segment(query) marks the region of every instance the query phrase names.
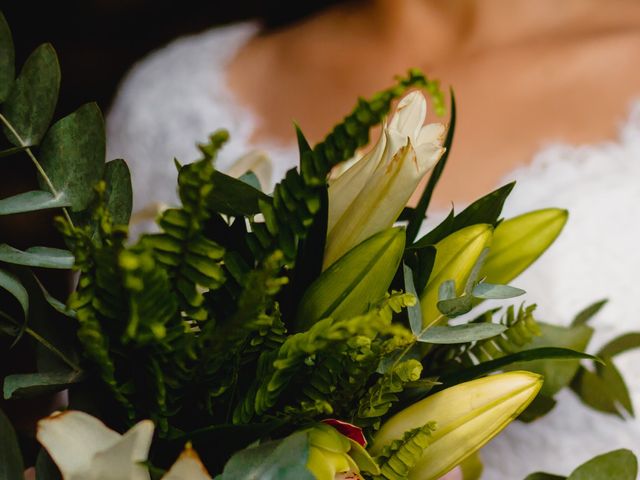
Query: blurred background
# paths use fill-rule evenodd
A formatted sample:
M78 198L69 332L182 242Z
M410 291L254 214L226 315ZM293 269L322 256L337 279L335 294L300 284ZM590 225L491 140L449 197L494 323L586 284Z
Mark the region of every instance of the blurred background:
M68 113L87 101L96 101L106 111L122 77L132 65L146 54L179 36L204 30L213 26L250 19L258 19L271 29L288 24L328 5L339 3L341 0L235 0L231 2L192 0L63 0L52 1L27 0L1 0L0 6L13 32L17 56L17 65L21 65L32 50L43 42L52 42L58 54L63 74L58 115Z

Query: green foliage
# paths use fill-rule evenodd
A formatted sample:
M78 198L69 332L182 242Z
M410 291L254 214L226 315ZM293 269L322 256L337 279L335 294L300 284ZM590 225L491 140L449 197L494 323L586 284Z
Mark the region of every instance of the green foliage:
M381 417L388 413L393 404L399 400L398 394L403 391L407 383L415 382L420 379L422 371L422 366L420 362L414 359L409 359L398 363L378 379L375 384L370 387L363 397L360 398L356 414L357 418L356 422L360 425L370 424L374 430L379 429Z
M406 432L401 440L396 440L385 446L382 452L375 460L379 464L381 471L381 475L375 480L403 480L407 478L411 469L413 468L421 457L424 451L429 445L431 434L438 427L433 423L427 423L425 425Z
M24 469L22 457L14 429L9 420L0 409L0 478L10 480L19 480L23 478L23 473Z
M628 480L636 480L638 469L638 462L636 456L630 451L626 449L619 449L597 456L576 468L568 477L539 472L527 476L525 480L607 480L611 479Z

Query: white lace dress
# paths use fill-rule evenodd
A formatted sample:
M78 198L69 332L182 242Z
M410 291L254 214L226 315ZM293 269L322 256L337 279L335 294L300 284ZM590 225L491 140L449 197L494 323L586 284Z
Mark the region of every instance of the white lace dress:
M539 303L538 318L550 322L566 325L579 310L598 299L609 298L610 302L593 322L598 331L592 343L595 348L616 336L631 330L640 330L640 239L640 106L637 102L620 131L619 138L606 143L576 147L557 144L546 147L530 164L513 172L504 181L517 179L519 183L507 203L505 217L552 205L570 210L570 220L559 240L535 265L513 283L528 291L528 301ZM135 66L124 82L108 117L108 158L125 157L132 170L135 196L134 208L138 209L151 202L174 203L176 174L173 156L186 163L197 158L196 142L203 142L213 130L224 126L231 132L231 140L219 157L218 168L226 169L240 156L253 149L264 150L274 160L272 181L281 178L286 170L298 164L296 150L293 145L257 144L248 141L257 123L251 113L237 104L225 82L226 66L237 50L257 32L257 25L247 23L216 29L176 41ZM576 466L594 455L625 446L640 454L640 420L624 420L590 411L570 392L562 392L558 406L548 415L530 425L515 423L482 451L486 469L483 478L490 480L520 480L537 469L566 475ZM636 410L640 410L640 350L617 357L617 364L628 382Z

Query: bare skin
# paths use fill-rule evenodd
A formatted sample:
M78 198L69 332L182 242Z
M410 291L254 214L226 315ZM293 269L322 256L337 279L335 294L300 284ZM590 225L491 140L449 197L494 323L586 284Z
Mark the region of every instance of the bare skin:
M634 0L462 0L372 0L335 7L305 21L282 30L258 36L243 48L230 65L228 80L236 96L262 120L254 138L294 142L291 120L296 119L311 140L318 141L344 113L348 112L356 95L368 95L389 85L393 76L414 66L454 87L459 107L459 123L451 160L436 194L435 203L443 208L451 201L467 202L490 190L515 167L527 163L544 142L560 140L572 143L591 143L613 138L619 124L625 117L630 100L640 95L640 4Z

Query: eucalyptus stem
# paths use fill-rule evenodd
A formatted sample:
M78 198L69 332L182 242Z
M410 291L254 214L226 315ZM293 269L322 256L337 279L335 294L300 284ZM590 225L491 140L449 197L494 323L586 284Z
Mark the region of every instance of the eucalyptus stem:
M60 193L56 189L40 163L35 156L29 145L21 137L14 127L4 115L0 112L0 120L15 137L19 142L21 147L25 149L25 151L32 161L38 172L45 181L50 191L55 197L59 197ZM66 219L73 228L75 228L72 220L68 211L65 207L62 207L63 213Z
M75 372L80 372L82 369L66 355L38 333L29 327L25 327L24 332L33 338L57 356ZM11 322L17 327L22 327L22 323L4 311L0 310L0 316Z

